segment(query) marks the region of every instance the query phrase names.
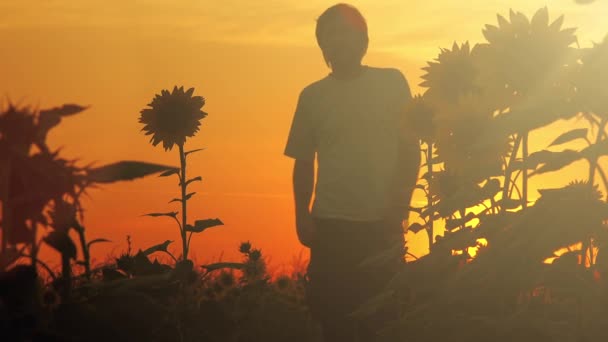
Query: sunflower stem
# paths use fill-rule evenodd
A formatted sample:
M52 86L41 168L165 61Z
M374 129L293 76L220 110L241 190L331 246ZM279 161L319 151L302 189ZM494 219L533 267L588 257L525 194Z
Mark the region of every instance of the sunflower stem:
M598 168L597 158L595 157L591 157L593 158L589 158L589 178L588 182L591 189L593 189L594 186L596 169ZM598 131L595 144L597 144L596 145L600 143L604 134L606 123L607 125L607 120L603 117L598 125Z
M522 160L523 164L522 175L523 175L522 180L522 208L525 209L527 208L528 200L528 170L526 164L528 157L528 142L529 132L524 132L522 140Z
M181 175L180 174L181 180L180 185L181 189L182 219L182 223L180 229L181 236L182 240L183 256L182 255L183 260L187 260L188 256L188 243L186 234L187 220L187 210L186 187L186 159L184 151L183 142L182 144L178 144L180 157Z
M429 247L429 253L432 251L434 235L433 205L431 186L431 183L433 171L432 157L433 153L433 143L429 142L427 145L427 154L426 156L428 176L427 181L428 190L427 195L427 204L429 208L430 216L427 231Z
M519 134L515 139L514 146L510 156L508 164L506 167L504 181L503 193L502 198L505 199L509 198L509 184L511 180L512 169L513 167L513 163L516 159L517 153L522 140L522 138ZM505 210L503 205L502 211L506 211ZM523 168L527 167L524 163Z

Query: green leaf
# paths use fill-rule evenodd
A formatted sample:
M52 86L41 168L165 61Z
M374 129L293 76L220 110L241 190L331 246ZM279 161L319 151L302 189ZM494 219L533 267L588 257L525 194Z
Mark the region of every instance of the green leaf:
M562 134L553 141L549 146L554 146L562 144L578 139L584 139L587 135L588 131L585 127L580 129L574 129L565 133Z
M175 174L179 174L180 170L179 168L175 168L163 172L158 176L161 177L166 177Z
M185 152L184 155L187 156L190 154L200 151L205 150L205 148L199 148L201 149L197 149Z
M151 247L143 251L142 253L147 256L155 252L168 252L167 247L174 241L168 240L166 240L166 241L162 243Z
M220 219L216 218L217 219L211 219L199 220L195 221L195 222L194 226L190 225L186 225L186 231L194 232L195 233L199 233L209 228L221 225L223 225L223 223Z
M96 239L92 240L87 243L87 248L90 248L91 245L98 243L106 242L110 242L112 241L107 239L101 238Z
M79 105L73 104L64 104L63 106L59 107L55 107L50 109L42 110L40 111L40 115L47 115L56 116L54 115L63 116L67 116L76 114L81 112L87 109L89 107L84 107Z
M99 183L113 183L119 181L125 181L143 177L169 169L174 169L173 167L164 165L135 161L123 161L99 167L87 170L87 174L86 179L92 182Z
M76 258L76 246L72 240L67 233L58 231L53 231L42 240L63 255L69 258L74 259Z
M240 270L241 269L245 268L245 264L241 263L227 262L221 262L219 263L210 264L206 265L202 265L201 267L206 269L208 273L209 272L225 268L236 269Z
M167 212L165 213L150 213L142 215L143 216L157 217L166 216L175 218L177 216L178 212Z

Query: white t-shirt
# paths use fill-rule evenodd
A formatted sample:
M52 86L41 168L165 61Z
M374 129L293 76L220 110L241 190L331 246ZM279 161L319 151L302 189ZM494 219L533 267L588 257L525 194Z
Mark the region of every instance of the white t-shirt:
M313 161L316 153L318 165L312 216L322 218L333 218L360 221L368 221L382 219L386 211L391 185L396 169L399 134L404 106L411 96L407 81L399 70L390 68L380 68L364 66L362 72L353 80L339 80L330 75L304 88L300 94L284 153L291 158Z

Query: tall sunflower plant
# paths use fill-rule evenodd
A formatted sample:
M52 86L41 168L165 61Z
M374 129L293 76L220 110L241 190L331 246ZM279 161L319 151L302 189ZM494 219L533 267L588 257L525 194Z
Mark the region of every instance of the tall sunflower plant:
M169 217L175 220L179 230L179 234L182 244L182 261L187 261L191 239L194 233L200 233L209 228L223 225L222 221L217 218L196 220L192 222L188 220L188 202L196 193L189 190L190 186L195 182L203 181L201 176L194 176L188 179L187 170L187 160L190 155L204 149L200 148L185 151L185 145L187 138L193 137L199 130L201 122L208 114L202 110L206 100L201 96L194 96L194 87L186 90L182 87L175 86L172 91L163 90L153 98L151 102L140 113L139 122L144 124L142 131L151 136L150 142L154 147L162 142L165 151L170 151L177 145L180 167L168 170L158 176L167 177L174 175L178 177L179 197L171 199L168 203L178 203L181 208L181 216L179 211L147 213L143 216L158 217ZM157 250L166 252L166 242L163 247Z

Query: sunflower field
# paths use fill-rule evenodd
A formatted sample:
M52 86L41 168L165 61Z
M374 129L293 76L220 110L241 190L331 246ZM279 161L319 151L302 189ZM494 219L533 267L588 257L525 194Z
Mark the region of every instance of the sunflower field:
M564 17L551 18L546 7L529 16L516 11L497 16L497 22L483 27L484 43L463 42L444 49L424 69L423 93L415 96L405 109L407 133L418 137L423 163L414 196L423 200L412 203L405 231L425 236L430 251L425 255L405 254L403 265L383 291L350 314L355 320L371 316L389 306L399 309L378 333L378 341L608 341L608 172L605 164L608 151L608 37L588 48L580 48L574 28L563 28ZM169 150L177 146L176 167L141 161L122 161L97 167L79 165L45 143L49 130L87 108L73 103L45 110L9 105L0 110L0 201L2 205L0 256L0 335L8 341L321 341L318 325L311 318L305 300L307 280L303 271L281 276L269 274L262 252L246 241L240 245L241 260L196 266L188 257L190 241L197 233L223 224L220 218L191 219L186 207L200 176L187 174L187 161L199 148L186 149L187 139L195 135L207 113L202 110L206 100L191 89L177 88L161 91L140 113L139 121L151 144ZM182 255L168 253L169 240L143 250L129 249L107 265L91 266L91 250L107 239L86 236L80 199L90 187L155 175L178 178L180 212L151 212L145 216L172 218L178 228ZM61 270L53 270L37 255L42 243L60 252ZM364 262L378 267L391 257L392 250ZM169 262L159 262L157 255L169 256Z

